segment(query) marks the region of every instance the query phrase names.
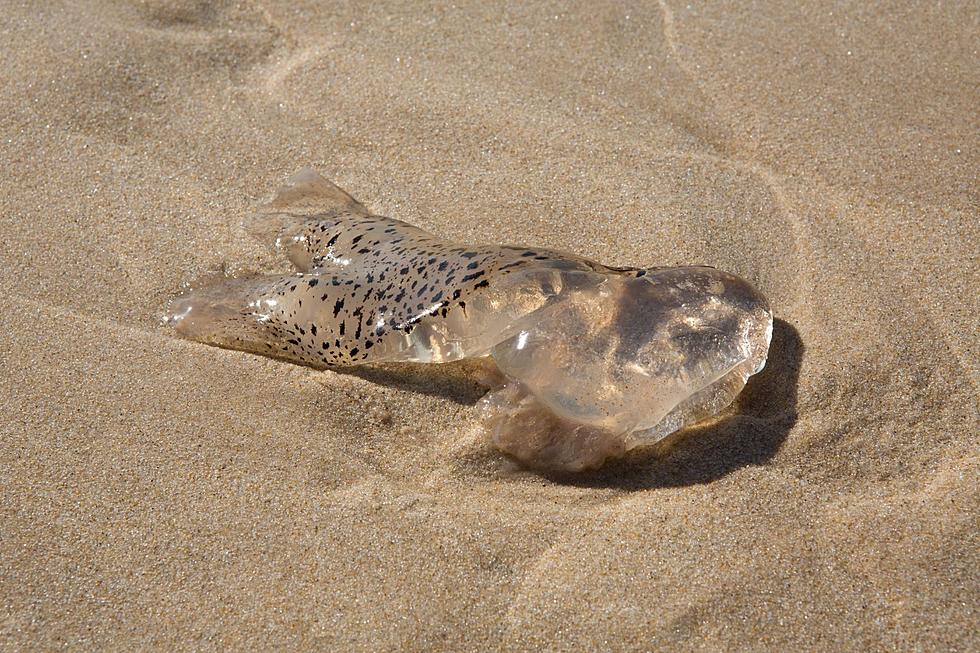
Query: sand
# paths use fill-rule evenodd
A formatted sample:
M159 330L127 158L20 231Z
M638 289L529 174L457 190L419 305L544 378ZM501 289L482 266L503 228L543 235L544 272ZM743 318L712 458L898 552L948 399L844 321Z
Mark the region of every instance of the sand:
M980 589L978 411L980 242L978 9L974 3L919 3L873 9L866 3L611 2L492 5L486 3L92 2L2 4L0 11L0 406L0 649L665 650L977 650ZM778 318L768 367L720 420L590 474L556 479L522 470L479 439L475 403L482 391L465 366L367 369L356 374L319 371L179 340L157 322L183 282L211 271L287 269L242 230L242 217L291 173L310 164L377 211L463 241L525 243L571 250L613 265L714 264L750 279L769 295Z

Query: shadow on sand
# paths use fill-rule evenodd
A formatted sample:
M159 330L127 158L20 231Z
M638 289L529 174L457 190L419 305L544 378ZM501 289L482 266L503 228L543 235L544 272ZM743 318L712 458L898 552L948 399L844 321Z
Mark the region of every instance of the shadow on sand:
M441 397L460 404L472 405L485 395L489 388L488 384L481 382L492 374L492 365L480 360L466 360L436 365L417 363L400 363L331 368L334 372L354 376L373 383L411 392Z

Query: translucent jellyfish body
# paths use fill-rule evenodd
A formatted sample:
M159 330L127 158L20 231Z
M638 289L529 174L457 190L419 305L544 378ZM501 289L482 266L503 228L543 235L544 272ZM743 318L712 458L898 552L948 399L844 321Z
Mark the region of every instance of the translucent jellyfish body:
M594 467L637 446L653 443L730 405L750 377L765 365L773 322L766 299L747 282L731 274L704 266L637 269L610 268L574 255L544 249L503 246L465 246L446 241L401 221L373 215L348 195L310 169L296 174L249 224L249 229L284 253L299 273L228 279L192 290L173 301L167 318L180 335L209 344L260 353L315 366L334 366L392 362L438 363L487 356L500 371L499 382L481 402L482 425L497 448L533 466L572 471Z

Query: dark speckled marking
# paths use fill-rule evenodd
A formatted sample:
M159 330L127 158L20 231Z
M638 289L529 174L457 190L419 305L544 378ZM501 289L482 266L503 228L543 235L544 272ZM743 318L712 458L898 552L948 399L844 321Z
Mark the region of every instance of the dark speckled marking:
M308 177L281 191L266 213L270 223L286 225L276 239L290 248L287 254L301 272L297 275L257 278L246 304L272 307L261 313L260 326L269 342L262 344L288 358L318 365L343 365L362 362L381 356L392 346L404 346L417 325L453 316L455 310L465 317L467 304L475 295L493 287L501 277L525 268L557 265L599 269L598 264L546 250L499 246L467 247L446 241L404 222L375 215L324 179ZM242 310L242 317L252 320L260 314L251 308Z

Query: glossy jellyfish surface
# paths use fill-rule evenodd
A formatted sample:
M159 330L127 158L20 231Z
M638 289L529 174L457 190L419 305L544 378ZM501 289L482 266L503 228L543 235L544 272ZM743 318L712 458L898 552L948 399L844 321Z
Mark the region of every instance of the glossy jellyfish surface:
M610 268L578 256L545 249L504 246L465 246L441 239L404 222L376 215L311 169L297 173L247 225L250 231L283 252L299 272L226 279L190 289L172 302L166 319L181 336L214 345L253 352L320 367L392 362L437 363L488 356L500 370L500 381L481 402L482 425L497 448L533 466L571 471L594 467L637 446L652 442L725 409L766 361L773 320L766 299L747 282L731 274L705 266L638 269Z

